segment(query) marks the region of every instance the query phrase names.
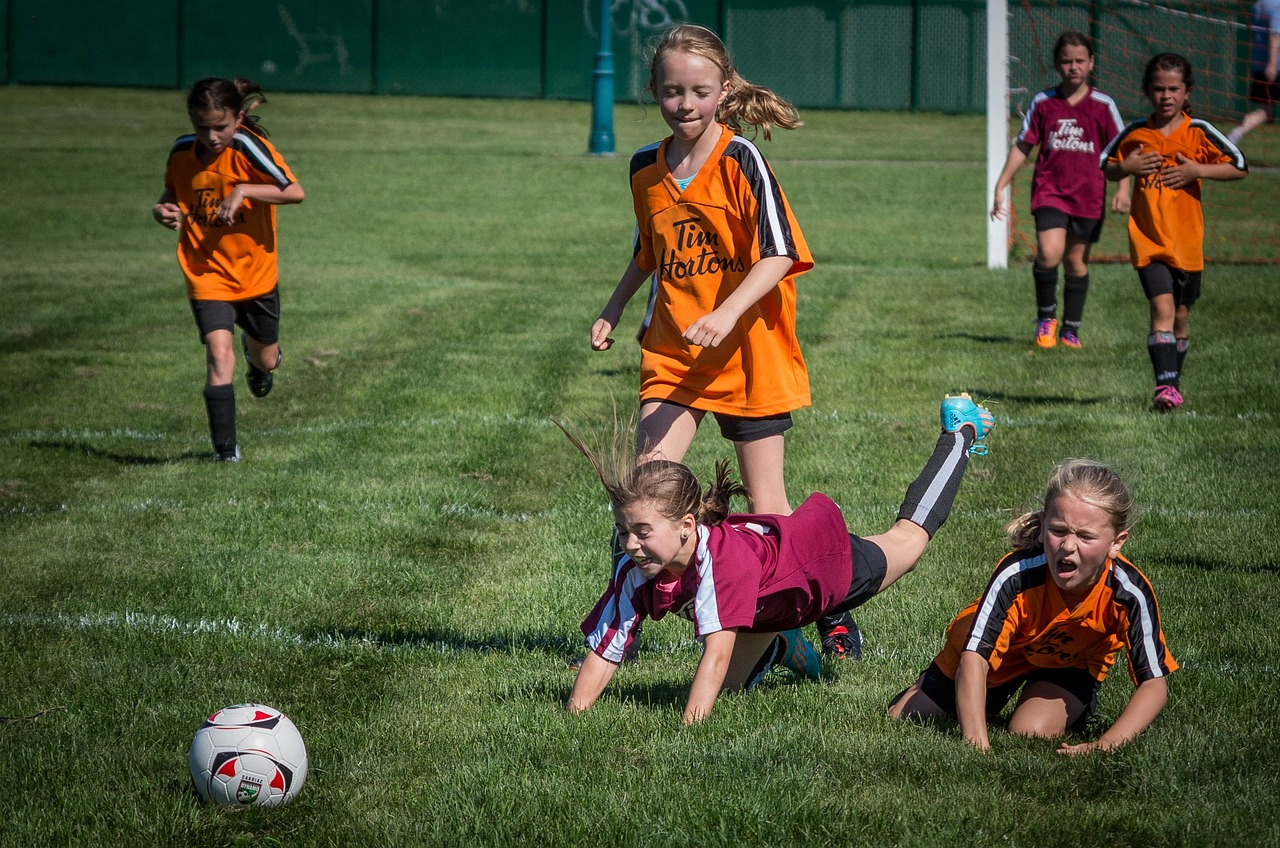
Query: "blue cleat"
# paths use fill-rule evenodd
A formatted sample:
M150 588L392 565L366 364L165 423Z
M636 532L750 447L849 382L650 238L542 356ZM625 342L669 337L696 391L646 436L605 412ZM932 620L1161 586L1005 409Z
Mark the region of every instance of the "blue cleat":
M988 451L987 446L981 443L986 434L994 427L994 416L984 407L974 403L968 393L962 393L957 396L945 396L940 408L941 425L944 431L954 434L966 426L972 427L975 435L974 443L969 449L969 453L979 456L985 456Z
M799 677L814 680L819 679L821 672L821 660L813 645L804 637L798 628L779 633L778 638L780 648L775 663L786 668Z

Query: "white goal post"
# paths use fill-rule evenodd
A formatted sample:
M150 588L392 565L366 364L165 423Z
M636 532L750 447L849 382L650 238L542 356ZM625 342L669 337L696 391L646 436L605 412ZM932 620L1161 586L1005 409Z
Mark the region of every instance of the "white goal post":
M1010 103L1008 73L1008 30L1009 20L1007 0L987 0L987 95L986 99L987 133L987 190L984 196L982 213L987 222L987 265L994 270L1008 268L1009 215L994 221L989 214L992 198L1009 149L1008 127ZM1010 188L1006 188L1006 208L1011 210Z

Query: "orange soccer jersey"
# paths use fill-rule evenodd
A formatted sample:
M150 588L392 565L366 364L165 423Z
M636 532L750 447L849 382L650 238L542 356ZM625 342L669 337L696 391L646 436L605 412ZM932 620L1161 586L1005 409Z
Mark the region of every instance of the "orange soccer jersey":
M955 679L962 651L973 651L984 657L990 666L987 684L991 689L1039 669L1082 668L1101 684L1121 647L1127 650L1131 678L1137 683L1164 676L1179 668L1166 646L1154 590L1144 575L1122 556L1111 559L1088 596L1074 608L1068 608L1049 572L1044 551L1038 548L1008 554L997 567L982 596L959 613L948 627L946 645L934 661L947 676Z
M244 129L236 133L228 147L207 166L196 156L199 143L195 134L178 137L171 149L165 176L166 189L173 193L184 214L177 251L190 299L229 301L253 298L270 292L277 282L276 206L245 199L233 224L219 223L215 216L220 202L240 183L273 184L283 189L297 180L275 148L265 139Z
M813 267L812 257L786 200L769 167L755 145L725 128L712 155L682 192L665 164L667 141L638 150L631 161L631 183L638 230L635 260L642 271L656 274L657 286L652 319L642 341L641 400L664 400L702 410L746 417L761 417L789 412L810 404L808 376L797 338L795 277ZM682 334L697 319L711 312L740 284L757 260L784 255L794 260L788 275L740 318L736 329L715 349L688 345Z
M1204 227L1201 203L1201 180L1176 190L1160 185L1158 172L1137 179L1132 198L1129 226L1131 261L1138 270L1156 261L1187 272L1203 271L1203 251ZM1140 146L1146 151L1159 151L1163 157L1162 168L1177 165L1177 153L1200 164L1230 164L1247 171L1244 155L1209 122L1192 118L1184 113L1178 127L1169 136L1151 126L1146 119L1130 123L1104 150L1101 164L1118 163Z

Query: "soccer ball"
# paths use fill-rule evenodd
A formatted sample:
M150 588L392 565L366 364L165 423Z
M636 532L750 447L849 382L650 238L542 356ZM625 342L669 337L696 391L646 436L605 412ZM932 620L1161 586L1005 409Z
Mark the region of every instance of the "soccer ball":
M308 758L302 737L293 722L277 709L263 705L247 703L227 707L212 714L196 732L189 751L189 768L196 791L204 801L230 807L277 806L292 800L302 788L307 774Z

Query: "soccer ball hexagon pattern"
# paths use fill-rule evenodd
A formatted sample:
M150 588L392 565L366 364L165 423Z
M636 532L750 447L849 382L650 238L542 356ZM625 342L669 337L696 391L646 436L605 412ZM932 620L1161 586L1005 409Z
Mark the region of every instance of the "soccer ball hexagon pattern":
M294 723L280 711L265 705L247 703L228 707L212 714L196 732L189 752L189 768L196 791L203 800L227 807L276 806L287 803L299 793L306 779L308 760L304 742Z

